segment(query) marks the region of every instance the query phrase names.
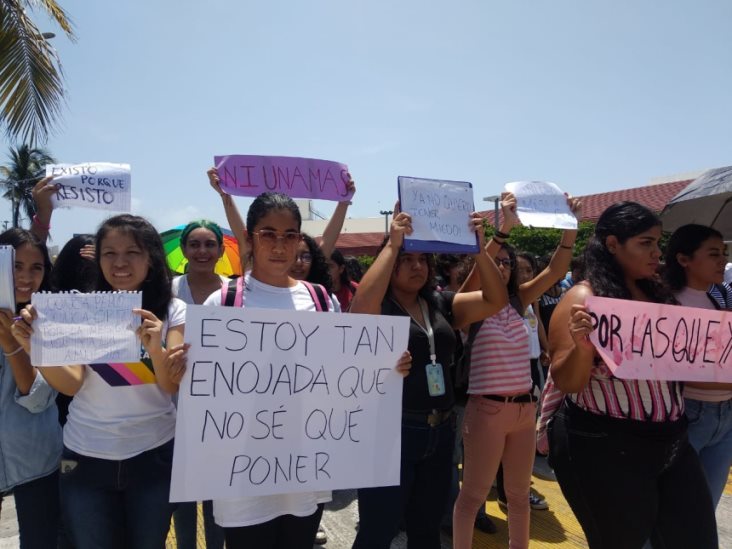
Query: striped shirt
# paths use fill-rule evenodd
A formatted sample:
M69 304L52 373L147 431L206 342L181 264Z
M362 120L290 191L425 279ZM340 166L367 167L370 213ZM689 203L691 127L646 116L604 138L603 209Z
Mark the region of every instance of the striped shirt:
M647 380L628 380L615 377L604 362L596 355L592 368L590 380L583 390L578 393L567 394L567 397L584 410L601 415L607 415L614 418L656 422L675 421L683 415L684 407L680 383L669 381Z
M477 394L512 395L531 392L532 386L529 351L529 335L522 318L510 303L499 312L484 320L473 342L468 393Z

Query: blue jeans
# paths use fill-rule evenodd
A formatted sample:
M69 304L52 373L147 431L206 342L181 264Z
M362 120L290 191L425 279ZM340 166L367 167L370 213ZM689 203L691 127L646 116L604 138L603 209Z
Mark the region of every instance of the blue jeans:
M73 544L78 549L164 549L174 505L169 502L170 481L172 464L173 444L172 440L159 447L149 450L131 458L119 461L94 458L78 454L66 448L63 453L60 488L65 524L69 528Z
M717 402L708 402L690 399L685 399L685 405L686 415L689 423L688 430L689 441L697 452L706 476L715 507L720 501L732 464L732 400Z
M44 549L56 547L59 534L59 521L60 511L58 470L49 475L24 483L15 487L13 491L19 528L21 549Z
M454 415L438 426L431 427L424 423L402 422L401 462L401 484L397 486L358 489L360 527L352 549L389 549L392 539L397 535L402 517L405 523L409 549L440 549L440 523L450 491L455 431L455 419Z
M196 502L186 502L184 503L179 503L174 513L174 523L177 545L178 549L197 549L197 522L198 515ZM213 509L212 500L202 502L203 517L206 549L222 549L224 546L224 532L223 528L214 523Z

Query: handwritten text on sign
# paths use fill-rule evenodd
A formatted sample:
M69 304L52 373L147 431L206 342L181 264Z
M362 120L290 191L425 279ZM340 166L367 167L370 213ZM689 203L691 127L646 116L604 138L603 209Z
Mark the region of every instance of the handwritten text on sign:
M131 184L130 165L99 162L90 162L76 165L66 164L54 164L46 166L46 176L54 176L53 183L59 186L52 198L54 205L58 207L68 207L72 206L114 211L122 211L129 212L131 207Z
M140 317L132 313L132 308L140 308L142 301L141 294L137 292L101 292L88 294L74 293L34 293L31 301L38 315L31 338L31 361L34 366L57 366L94 363L137 362L140 355L140 342L134 331L140 326Z
M294 198L307 198L340 201L349 201L353 194L348 190L349 175L347 166L336 162L314 159L291 157L236 155L214 156L214 163L218 170L222 190L229 194L244 196L256 196L264 192L280 192Z
M555 183L539 181L521 181L508 183L505 187L507 191L514 193L517 201L517 214L522 224L526 226L566 229L577 229L577 220L567 204L567 198Z
M469 223L470 215L474 210L473 191L471 183L416 178L400 176L398 180L401 211L411 214L413 233L406 238L407 241L429 241L444 242L466 246L477 246L476 236Z
M687 381L732 382L732 312L604 298L592 296L585 301L592 316L595 327L590 337L598 352L616 377L622 378Z
M323 313L191 305L187 309L185 339L190 345L187 370L180 387L171 493L171 501L190 501L398 484L400 480L400 430L402 379L393 367L407 346L408 317Z

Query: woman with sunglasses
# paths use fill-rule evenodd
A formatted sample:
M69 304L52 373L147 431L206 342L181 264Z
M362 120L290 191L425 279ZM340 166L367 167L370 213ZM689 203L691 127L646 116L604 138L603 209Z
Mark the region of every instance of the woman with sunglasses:
M464 453L463 485L455 505L453 523L453 540L455 549L468 549L472 546L473 524L476 513L485 501L499 467L503 462L504 484L507 498L510 547L514 549L528 548L530 515L530 482L536 447L535 425L536 415L536 398L532 393L529 335L523 321L524 311L561 277L569 265L577 230L565 230L547 268L525 283L519 285L515 251L505 242L511 229L520 223L516 213L516 197L511 193L502 193L503 223L485 248L498 266L509 304L483 320L473 342L468 391L470 396L463 425ZM464 286L462 291L479 289L481 282L473 272ZM580 217L580 202L568 198L568 204L576 216Z
M309 311L317 311L318 307L307 285L291 276L291 270L296 259L301 238L301 214L295 202L285 194L268 192L260 195L251 204L247 216L247 236L253 257L252 270L244 276L245 296L242 305L251 308ZM330 501L332 493L328 492L304 492L266 496L244 497L233 500L214 500L214 515L217 523L225 528L226 546L233 549L249 547L260 549L311 549L325 502ZM216 291L203 305L221 306L221 291ZM333 304L321 287L315 293L322 293L328 311L333 311ZM407 356L397 365L399 370L408 369L409 360Z

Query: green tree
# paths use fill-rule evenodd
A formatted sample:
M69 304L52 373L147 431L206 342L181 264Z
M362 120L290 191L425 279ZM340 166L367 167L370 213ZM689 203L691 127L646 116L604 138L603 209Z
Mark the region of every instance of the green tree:
M534 254L535 256L540 257L552 254L561 240L561 229L535 228L521 226L517 226L512 229L508 243L516 249ZM579 223L577 238L574 249L574 255L581 253L594 230L595 224L586 220ZM494 226L486 226L486 237L488 238L494 234L495 230Z
M9 162L5 165L0 167L0 186L6 190L2 196L12 202L12 225L16 228L19 224L20 211L22 207L26 216L30 218L36 213L36 207L32 195L32 190L35 185L44 175L46 164L55 163L55 159L44 149L34 148L24 144L16 148L10 147Z
M45 143L54 125L60 120L64 97L63 74L58 55L29 16L27 11L38 7L57 23L70 40L75 41L71 20L55 0L0 0L0 123L10 139L17 139L28 144Z

